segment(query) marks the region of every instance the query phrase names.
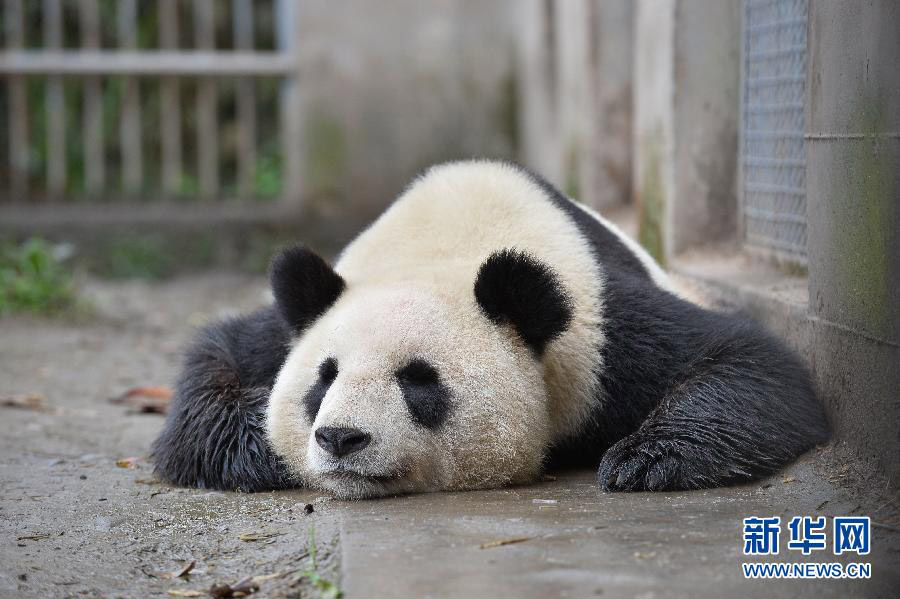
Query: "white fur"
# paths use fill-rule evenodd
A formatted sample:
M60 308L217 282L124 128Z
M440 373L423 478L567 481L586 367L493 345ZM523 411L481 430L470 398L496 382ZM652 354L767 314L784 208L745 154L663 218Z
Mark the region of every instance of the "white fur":
M296 342L271 394L266 427L273 448L302 480L349 498L407 491L487 487L530 480L539 472L545 449L551 441L579 429L594 397L602 343L602 275L588 244L571 221L528 176L510 165L487 162L466 162L435 167L416 181L379 219L346 248L335 267L348 286L341 296ZM481 313L472 290L480 266L491 253L510 247L529 253L551 267L574 302L574 315L569 329L548 345L539 363L510 328L496 326ZM449 420L435 433L413 424L393 374L416 356L434 364L453 397ZM349 426L362 429L374 437L370 447L337 462L319 448L311 434L319 426ZM337 359L339 372L310 428L301 400L317 377L317 366L328 356ZM612 227L660 282L665 276L648 255Z

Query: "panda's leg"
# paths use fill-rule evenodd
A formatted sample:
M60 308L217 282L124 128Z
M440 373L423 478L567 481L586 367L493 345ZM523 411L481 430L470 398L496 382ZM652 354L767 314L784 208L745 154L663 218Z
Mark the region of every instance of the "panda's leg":
M828 428L821 405L816 400L807 371L794 354L758 327L744 324L717 332L714 341L695 348L694 358L680 376L675 377L662 399L636 431L616 443L603 455L598 472L600 487L612 491L677 490L704 488L745 481L771 472L828 438Z
M265 435L263 421L270 390L287 353L288 328L274 308L268 307L251 314L213 323L201 330L187 351L166 422L152 449L156 475L176 485L227 490L259 491L284 487L290 484L282 466L269 448Z

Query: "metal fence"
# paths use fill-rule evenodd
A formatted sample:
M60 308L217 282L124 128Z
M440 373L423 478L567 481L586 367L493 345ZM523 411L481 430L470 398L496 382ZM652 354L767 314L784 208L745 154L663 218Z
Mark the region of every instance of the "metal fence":
M5 81L5 114L4 167L0 167L0 190L15 201L65 201L76 195L111 198L120 196L206 198L259 196L260 167L266 167L278 184L262 191L287 200L297 200L300 191L296 165L300 159L300 111L296 33L297 9L295 0L174 0L101 2L97 0L2 0L3 50L0 54L0 75ZM273 130L265 134L268 163L260 163L261 117ZM261 81L268 81L269 96L258 97ZM265 12L265 24L254 20Z
M748 246L761 248L798 262L806 262L807 247L804 129L806 88L808 0L744 0L743 19L744 41L742 139L742 208L745 242Z

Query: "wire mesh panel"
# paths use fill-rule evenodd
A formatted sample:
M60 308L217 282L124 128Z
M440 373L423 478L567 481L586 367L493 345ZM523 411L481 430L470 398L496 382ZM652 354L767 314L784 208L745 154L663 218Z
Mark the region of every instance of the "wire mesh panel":
M742 193L745 239L747 245L768 250L799 262L806 262L806 212L804 126L806 89L808 0L744 0L744 52L742 138Z

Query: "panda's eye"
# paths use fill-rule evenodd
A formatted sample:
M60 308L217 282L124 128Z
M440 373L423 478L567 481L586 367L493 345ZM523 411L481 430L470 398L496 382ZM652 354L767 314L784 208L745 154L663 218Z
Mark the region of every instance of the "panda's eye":
M424 360L416 358L412 361L396 372L397 379L403 384L422 386L438 384L440 381L437 370L430 364Z
M436 430L444 423L451 409L451 396L450 391L442 382L436 368L423 359L417 358L395 372L399 388L413 421L418 424L431 430Z
M315 384L311 385L303 399L303 404L310 423L314 421L324 398L328 390L338 374L338 366L337 361L333 358L329 357L319 364L318 371L319 380Z
M320 380L327 385L332 383L338 374L338 370L337 361L333 358L329 357L319 365L318 372Z

